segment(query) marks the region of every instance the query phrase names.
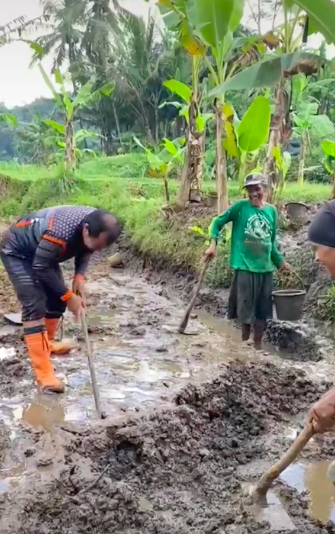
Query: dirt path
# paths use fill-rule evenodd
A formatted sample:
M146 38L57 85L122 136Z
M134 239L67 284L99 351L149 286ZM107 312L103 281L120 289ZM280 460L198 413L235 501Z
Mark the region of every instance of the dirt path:
M55 358L54 363L58 373L65 375L68 383L67 394L61 397L37 396L32 386L32 376L25 358L20 331L0 330L0 354L0 463L0 532L23 534L135 533L178 534L205 533L226 534L269 533L269 526L253 521L241 490L242 486L257 479L264 468L279 456L302 426L307 409L332 383L333 367L323 362L304 364L281 359L278 355L264 356L242 349L235 331L222 323L219 331L209 330L208 325L217 328L208 316L198 315L202 322L193 319L189 328L198 335L181 336L173 332L184 310L180 301L131 273L116 271L111 275L104 270L96 270L95 281L88 284L90 291L89 321L103 406L110 416L103 424L96 420L85 354L80 330L66 319L66 332L77 339L78 347L69 358ZM308 488L312 491L314 514L325 521L333 515L332 489L327 486L325 466L313 463L333 457L332 438L323 442L313 441L303 455L308 468L301 462L284 479L299 490ZM325 527L308 517L306 496L278 487L291 511L298 532L314 534L335 533L335 525ZM322 506L317 504L320 494L318 486L322 487ZM313 479L310 467L317 473Z

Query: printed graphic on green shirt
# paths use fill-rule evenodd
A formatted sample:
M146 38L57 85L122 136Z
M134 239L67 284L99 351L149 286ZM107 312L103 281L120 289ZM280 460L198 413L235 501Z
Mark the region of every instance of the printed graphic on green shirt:
M272 230L268 218L261 213L256 213L258 214L253 215L248 219L247 224L245 231L245 235L249 237L253 238L253 240L263 240L271 238L271 232Z
M246 227L244 233L244 245L249 248L250 252L256 255L264 252L265 249L269 247L269 242L271 242L272 227L270 222L266 216L260 212L250 216L247 221Z

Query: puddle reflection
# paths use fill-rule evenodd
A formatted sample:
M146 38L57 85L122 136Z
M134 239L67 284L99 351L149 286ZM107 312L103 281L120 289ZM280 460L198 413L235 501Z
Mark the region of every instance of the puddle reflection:
M23 409L22 420L34 428L41 428L48 432L52 431L55 425L59 425L64 424L66 412L65 407L51 400L40 398Z
M309 465L305 465L301 463L297 463L290 466L281 476L282 479L286 484L300 492L307 490L309 493L310 509L310 514L315 518L324 523L330 520L335 522L335 490L333 485L329 480L327 476L327 472L330 462L316 462Z

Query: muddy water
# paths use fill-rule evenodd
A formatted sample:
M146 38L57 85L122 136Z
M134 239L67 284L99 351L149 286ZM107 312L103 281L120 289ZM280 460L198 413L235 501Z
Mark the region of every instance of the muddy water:
M111 418L129 409L137 410L168 400L176 390L190 382L197 382L205 380L216 374L219 366L237 358L245 361L252 357L252 351L246 352L239 344L239 334L225 322L222 330L219 324L211 324L209 315L201 314L200 321L191 318L187 331L190 335L177 334L177 328L185 309L180 303L165 296L139 278L134 278L123 272L89 283L87 288L93 304L88 309L88 323L92 333L90 337L95 358L95 365L103 408ZM76 346L70 356L54 358L53 363L59 376L64 378L67 387L66 394L61 396L37 395L30 375L15 382L17 393L9 398L2 398L0 402L0 418L10 430L11 448L7 451L0 473L0 492L16 483L26 472L27 462L20 457L19 447L22 424L49 432L56 426L64 426L70 423L83 424L96 419L91 382L82 334L78 326L71 323L71 317L65 317L65 336L75 340ZM2 353L5 358L15 357L15 350L10 348ZM1 334L21 333L20 329L6 328Z
M176 391L190 382L202 382L218 374L218 367L237 359L245 362L264 358L240 343L240 333L229 323L211 316L204 312L197 312L198 318L192 318L186 332L192 335L181 335L176 332L185 306L158 287L151 287L142 279L131 276L125 272L120 272L87 284L91 296L88 317L97 375L103 408L112 418L126 410L144 410L149 406L156 406L170 399ZM0 418L10 430L10 445L6 451L0 471L0 493L16 487L36 470L36 464L30 464L30 456L22 453L22 423L37 432L40 428L50 433L57 426L65 427L73 423L83 425L96 419L93 397L82 334L78 326L71 324L71 318L67 317L65 323L65 336L76 340L76 347L70 356L52 360L58 373L66 377L67 389L64 396L37 395L30 374L17 380L14 394L9 398L2 398L0 402ZM335 510L324 467L311 477L309 469L294 466L290 479L285 479L291 486L299 482L301 489L312 487L312 513L323 521L333 516ZM0 343L0 357L13 358L13 351L8 354L2 352ZM310 369L313 377L320 369L320 364ZM265 358L275 360L277 365L280 361L275 354ZM13 329L7 330L1 335L11 334ZM48 470L48 466L42 466L38 470ZM290 475L288 470L284 476Z
M282 474L281 478L285 483L299 492L308 491L310 504L309 511L312 516L324 523L331 519L335 524L335 489L331 482L327 479L327 472L330 462L321 461L307 465L300 463L293 464Z

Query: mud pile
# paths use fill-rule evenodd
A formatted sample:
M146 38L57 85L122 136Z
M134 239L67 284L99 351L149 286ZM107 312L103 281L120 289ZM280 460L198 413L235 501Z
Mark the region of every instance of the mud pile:
M238 473L237 467L260 458L274 460L288 443L282 437L281 429L285 421L306 410L330 385L324 383L316 384L306 379L302 371L278 368L272 364L247 364L235 363L228 366L217 379L197 387L190 385L178 394L173 404L150 414L108 422L104 426L76 432L72 436L68 431L43 436L37 447L53 458L52 471L41 471L29 484L6 496L0 506L0 533L5 534L82 534L86 533L153 534L210 534L266 534L270 532L268 525L256 523L249 514L241 493L241 482L245 481ZM315 534L335 533L335 526L325 529L309 519L301 501L294 496L298 531ZM269 435L273 438L269 447Z
M19 392L18 383L23 378L31 379L32 375L31 370L25 352L24 346L22 340L20 340L21 335L6 335L0 338L0 346L10 350L15 348L15 355L10 355L7 357L0 358L0 389L2 398L9 397Z

